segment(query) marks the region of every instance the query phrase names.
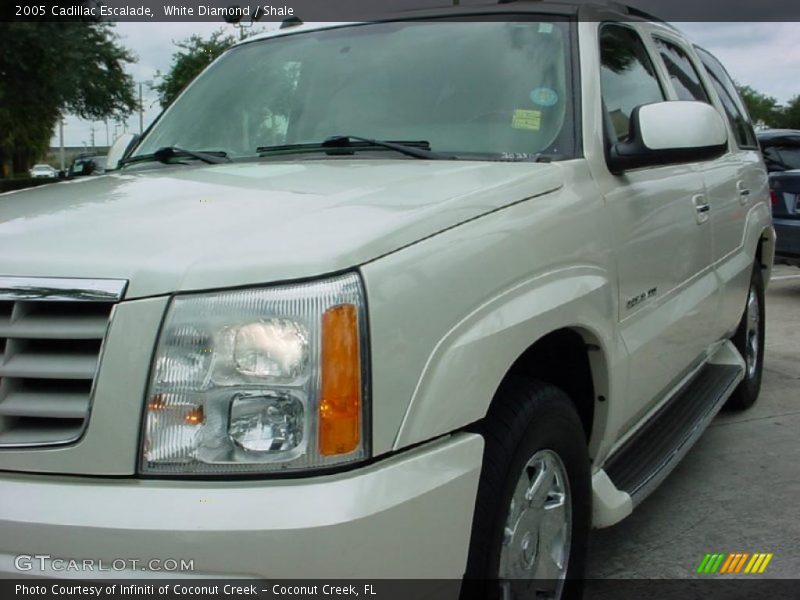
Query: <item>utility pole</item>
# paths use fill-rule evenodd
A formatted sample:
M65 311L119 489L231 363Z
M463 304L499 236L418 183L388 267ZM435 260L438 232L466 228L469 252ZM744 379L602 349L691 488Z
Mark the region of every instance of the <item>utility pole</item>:
M64 121L62 116L59 121L59 132L60 154L60 168L62 171L65 170L65 159L64 136Z
M92 149L94 152L95 146L95 128L93 124L92 123L90 130L90 140Z
M152 89L154 82L153 80L138 81L139 103L139 135L143 134L143 114L144 110L143 103L143 85L146 85L147 87Z
M139 130L140 136L143 132L143 82L140 81L138 84L139 88Z

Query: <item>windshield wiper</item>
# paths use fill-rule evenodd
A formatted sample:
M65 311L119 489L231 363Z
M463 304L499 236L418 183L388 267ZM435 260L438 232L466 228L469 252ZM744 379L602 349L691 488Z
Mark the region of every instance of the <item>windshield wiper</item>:
M151 154L140 155L124 159L120 162L120 166L137 162L154 161L158 161L167 164L175 164L170 161L175 158L193 158L209 164L217 164L230 162L226 152L222 151L197 151L189 150L173 146L163 147Z
M429 141L386 141L350 135L336 135L328 138L320 143L257 147L257 152L262 155L267 154L294 153L333 150L349 150L353 151L373 149L377 147L389 149L414 158L433 160L453 160L457 157L431 151Z

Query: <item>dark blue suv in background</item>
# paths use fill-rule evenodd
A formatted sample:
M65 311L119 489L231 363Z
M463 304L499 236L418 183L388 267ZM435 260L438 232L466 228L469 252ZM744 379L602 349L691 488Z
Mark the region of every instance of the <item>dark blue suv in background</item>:
M773 129L758 132L757 135L769 174L774 225L777 234L776 249L776 262L784 262L800 267L800 130Z

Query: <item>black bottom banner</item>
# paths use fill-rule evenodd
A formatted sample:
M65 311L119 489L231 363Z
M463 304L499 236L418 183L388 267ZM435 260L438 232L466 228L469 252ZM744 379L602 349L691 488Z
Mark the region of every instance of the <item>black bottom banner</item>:
M357 598L368 600L445 599L460 600L507 599L536 599L560 597L553 593L558 592L564 600L640 600L741 600L757 598L765 600L800 600L800 580L782 579L749 579L709 579L587 580L563 587L559 582L545 581L523 582L504 582L481 580L321 580L317 579L299 580L147 579L127 580L104 579L96 580L56 579L0 579L0 597L4 600L29 598L33 599L72 600L89 598L112 599L215 600L219 599L286 600L349 600Z

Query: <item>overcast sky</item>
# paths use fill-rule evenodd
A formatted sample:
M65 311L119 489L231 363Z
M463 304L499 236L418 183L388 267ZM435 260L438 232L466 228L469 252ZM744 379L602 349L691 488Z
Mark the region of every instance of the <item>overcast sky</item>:
M800 92L800 23L685 23L677 24L691 39L717 56L725 65L735 80L775 97L783 103ZM138 61L128 67L135 82L152 81L157 71L168 72L175 48L173 42L184 39L195 33L205 36L222 27L237 33L230 25L209 23L118 23L116 28L123 44L136 54ZM64 141L67 146L91 145L92 128L96 145L101 146L113 140L125 127L108 122L108 137L105 123L82 121L69 116L65 121ZM158 115L160 108L155 93L143 84L144 128ZM138 112L127 119L127 130L139 132ZM58 146L58 131L52 138L52 146Z

